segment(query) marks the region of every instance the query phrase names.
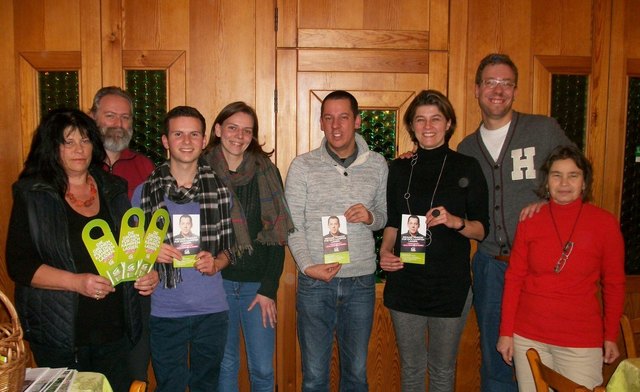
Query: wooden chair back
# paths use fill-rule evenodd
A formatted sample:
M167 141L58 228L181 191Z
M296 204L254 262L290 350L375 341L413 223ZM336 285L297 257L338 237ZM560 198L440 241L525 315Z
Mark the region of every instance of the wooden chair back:
M550 388L558 392L592 392L605 391L604 387L599 386L592 390L573 381L550 368L542 363L538 353L535 349L531 348L527 350L526 355L533 374L533 376L536 388L536 392L548 392Z
M630 319L627 315L623 315L620 322L625 346L627 353L627 358L635 358L639 357L637 346L637 341L635 335L640 334L640 317L638 318Z

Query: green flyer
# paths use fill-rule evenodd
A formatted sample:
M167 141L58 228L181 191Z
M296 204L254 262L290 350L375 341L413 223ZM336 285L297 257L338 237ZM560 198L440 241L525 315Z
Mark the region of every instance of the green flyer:
M94 219L85 226L82 233L82 237L86 247L98 271L99 275L108 278L114 286L121 282L124 278L124 269L120 260L123 260L122 251L116 242L112 232L106 221L99 219ZM96 238L91 237L99 228L102 234Z
M139 208L130 208L123 216L121 221L120 236L118 243L122 251L124 258L122 262L124 270L124 281L132 281L137 279L140 263L144 256L144 228L145 218L143 210ZM135 220L131 219L134 217L138 218Z
M167 210L163 208L159 208L153 214L144 238L144 251L138 271L138 276L143 276L151 270L156 260L162 244L163 243L169 227L169 214Z

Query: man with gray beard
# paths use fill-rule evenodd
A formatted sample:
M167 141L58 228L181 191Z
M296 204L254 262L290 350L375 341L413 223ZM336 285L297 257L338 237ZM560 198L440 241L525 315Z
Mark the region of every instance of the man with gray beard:
M111 86L102 88L95 94L89 115L95 120L100 130L107 156L103 165L103 169L128 181L128 196L130 200L133 192L137 186L145 181L155 168L153 162L145 156L128 148L133 134L133 116L132 112L133 104L131 96L119 87ZM142 335L139 342L130 350L128 367L132 379L137 380L147 381L147 371L150 358L149 330L150 302L150 296L141 296L140 301L142 309Z
M134 189L141 183L145 181L154 169L154 163L145 156L129 149L129 144L132 138L133 130L132 99L130 95L119 87L110 86L101 88L94 97L93 104L89 114L96 122L100 130L107 155L104 165L104 169L127 180L129 198L131 198Z

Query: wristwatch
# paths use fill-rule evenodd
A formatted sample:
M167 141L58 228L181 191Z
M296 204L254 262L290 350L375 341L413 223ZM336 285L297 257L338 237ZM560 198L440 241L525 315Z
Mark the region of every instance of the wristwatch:
M462 218L462 224L458 229L454 229L458 232L462 231L466 227L465 220L466 219Z

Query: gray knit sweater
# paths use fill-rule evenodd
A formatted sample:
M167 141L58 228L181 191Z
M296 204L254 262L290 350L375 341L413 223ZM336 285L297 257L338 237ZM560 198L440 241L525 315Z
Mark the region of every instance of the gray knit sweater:
M326 149L326 139L323 139L320 147L297 157L292 162L287 175L285 193L296 229L289 237L288 244L300 271L304 272L310 265L323 263L323 230L321 218L324 216L341 215L352 205L361 203L373 214L373 221L371 225L347 223L350 263L343 265L336 277L345 278L372 274L375 270L375 253L374 240L372 232L384 228L387 219L386 206L386 186L389 166L380 154L369 150L365 140L359 134L355 134L359 153L356 159L347 169L343 167L330 157Z
M492 256L501 255L509 255L512 246L520 211L524 207L539 199L534 192L540 182L539 170L551 151L559 145L572 144L555 119L546 116L525 114L514 112L511 123L498 160L494 161L483 143L479 129L466 137L458 146L457 152L476 158L481 165L489 190L490 229L488 236L479 245L479 249Z

